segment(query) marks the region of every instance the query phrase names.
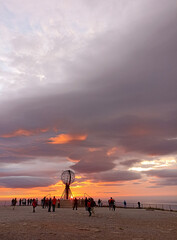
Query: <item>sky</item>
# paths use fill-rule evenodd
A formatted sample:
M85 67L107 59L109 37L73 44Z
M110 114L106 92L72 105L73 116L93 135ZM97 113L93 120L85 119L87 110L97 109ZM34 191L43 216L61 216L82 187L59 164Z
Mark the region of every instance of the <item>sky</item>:
M148 198L159 197L177 197L177 46L177 0L49 0L33 0L29 1L19 0L0 0L0 179L0 199L6 199L14 197L42 197L50 194L60 197L65 187L61 181L61 173L66 169L74 170L76 177L75 181L71 186L74 196L82 197L85 193L95 198L107 198L111 196L118 199L122 196L132 197L143 196Z

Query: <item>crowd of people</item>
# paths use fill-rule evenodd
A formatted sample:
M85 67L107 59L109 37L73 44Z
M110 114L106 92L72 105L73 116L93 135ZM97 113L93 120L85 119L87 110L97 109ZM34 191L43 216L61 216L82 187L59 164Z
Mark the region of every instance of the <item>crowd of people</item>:
M42 208L47 208L49 213L50 211L51 213L51 208L52 206L52 211L55 212L55 210L56 204L59 209L60 207L60 199L56 199L55 196L53 198L49 198L45 197L41 200L41 204Z
M33 201L33 199L31 198L25 199L27 198L23 198L21 199L20 197L19 202L19 206L31 206ZM36 198L37 203L38 201L38 199Z
M96 203L93 198L91 198L79 199L81 198L77 199L76 196L73 200L73 210L77 210L79 205L79 207L85 207L85 210L88 211L90 217L94 212L94 208L96 205ZM48 212L55 212L56 205L59 209L60 207L60 199L56 199L55 196L53 198L49 197L51 198L43 197L45 198L41 199L41 204L42 208L47 208L48 210ZM19 206L25 205L34 207L33 208L33 212L35 212L36 207L40 204L38 204L38 199L36 198L32 199L26 199L22 198L24 199L19 199ZM116 208L115 201L111 196L110 199L108 201L109 210L111 210L115 211ZM13 210L14 210L17 203L17 199L15 198L13 198L11 202L12 207L13 205ZM98 199L98 207L103 207L103 203L101 199ZM125 200L124 199L123 205L124 203L124 208L126 208L127 204ZM141 205L139 201L138 204L138 208L141 208Z

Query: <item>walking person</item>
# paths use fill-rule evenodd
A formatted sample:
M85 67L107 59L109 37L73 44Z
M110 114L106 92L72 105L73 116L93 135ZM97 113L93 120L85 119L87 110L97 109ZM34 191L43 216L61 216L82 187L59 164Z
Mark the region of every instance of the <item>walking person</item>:
M52 206L53 212L55 212L56 200L55 195L52 200Z
M91 200L91 211L94 215L95 213L94 208L96 205L96 204L93 198L89 199Z
M89 217L90 217L92 213L91 210L91 200L88 200L87 203L87 209L89 213Z
M35 199L34 198L32 203L33 209L33 214L35 211L35 209L37 205L37 203Z
M51 197L48 201L48 212L51 212L51 208L52 202Z

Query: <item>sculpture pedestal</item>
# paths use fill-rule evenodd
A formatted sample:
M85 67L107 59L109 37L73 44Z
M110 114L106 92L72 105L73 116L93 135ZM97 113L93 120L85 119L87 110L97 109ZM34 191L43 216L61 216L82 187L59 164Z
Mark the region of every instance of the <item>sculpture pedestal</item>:
M73 206L73 200L63 200L65 199L62 200L61 198L60 203L60 207L63 208L72 208Z

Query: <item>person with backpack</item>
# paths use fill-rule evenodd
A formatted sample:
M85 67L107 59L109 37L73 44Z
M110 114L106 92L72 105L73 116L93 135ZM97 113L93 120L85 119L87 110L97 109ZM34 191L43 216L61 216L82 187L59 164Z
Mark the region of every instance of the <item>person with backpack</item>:
M52 206L53 212L55 212L56 200L55 195L52 200Z
M33 209L33 214L35 211L35 209L37 205L37 203L35 199L34 198L32 203Z

